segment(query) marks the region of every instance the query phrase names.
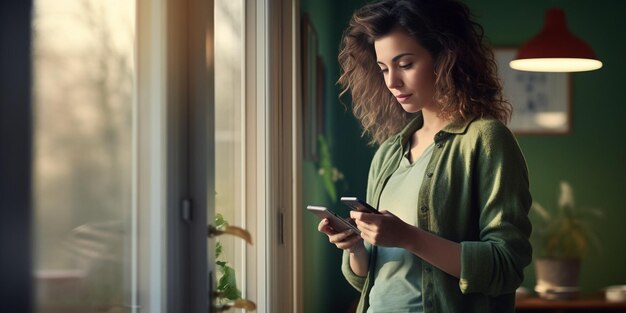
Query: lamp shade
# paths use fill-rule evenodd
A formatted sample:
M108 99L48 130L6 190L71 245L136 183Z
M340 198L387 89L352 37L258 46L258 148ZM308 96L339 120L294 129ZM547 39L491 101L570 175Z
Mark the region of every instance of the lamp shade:
M545 72L574 72L595 70L602 67L602 62L597 59L591 47L585 42L570 32L566 24L564 12L561 9L553 8L546 11L545 24L540 33L522 46L518 51L516 58L509 64L511 68L524 71Z

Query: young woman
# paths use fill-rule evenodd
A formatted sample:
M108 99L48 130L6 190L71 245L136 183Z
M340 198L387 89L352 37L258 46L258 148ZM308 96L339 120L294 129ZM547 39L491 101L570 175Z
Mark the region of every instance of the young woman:
M362 233L358 236L350 232L335 232L324 219L317 227L339 248L344 250L343 272L348 282L362 293L357 312L514 312L515 289L523 281L523 269L531 262L530 225L527 215L531 202L526 164L515 138L505 125L511 114L510 105L503 99L492 52L482 41L482 27L471 20L468 8L460 2L452 0L385 0L367 5L355 12L343 37L339 56L342 72L339 82L352 96L353 111L375 143L380 145L372 161L368 178L367 202L378 208L382 214L371 214L354 211L350 214Z

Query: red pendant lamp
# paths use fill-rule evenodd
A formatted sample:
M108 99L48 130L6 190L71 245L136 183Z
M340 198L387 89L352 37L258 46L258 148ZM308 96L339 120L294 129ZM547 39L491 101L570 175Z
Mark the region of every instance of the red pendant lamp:
M540 33L522 46L518 51L516 58L509 63L510 67L517 70L539 72L575 72L596 70L602 67L602 62L597 59L591 47L585 42L570 32L566 24L564 11L555 7L546 11L545 24Z

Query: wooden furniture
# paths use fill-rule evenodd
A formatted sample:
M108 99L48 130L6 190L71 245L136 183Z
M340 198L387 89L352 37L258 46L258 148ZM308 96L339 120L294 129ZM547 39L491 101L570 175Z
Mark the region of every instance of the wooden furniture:
M522 313L529 312L536 313L542 312L551 313L565 313L569 312L602 313L606 312L617 313L626 313L626 302L609 302L604 299L604 295L602 293L601 295L583 296L577 299L569 300L546 300L534 297L527 298L516 302L516 313Z

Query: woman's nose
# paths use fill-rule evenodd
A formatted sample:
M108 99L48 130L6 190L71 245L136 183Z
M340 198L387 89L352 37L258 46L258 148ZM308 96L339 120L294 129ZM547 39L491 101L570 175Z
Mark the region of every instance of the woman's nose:
M391 70L391 68L388 73L387 80L387 85L389 89L394 88L401 87L403 83L401 79L395 70Z

